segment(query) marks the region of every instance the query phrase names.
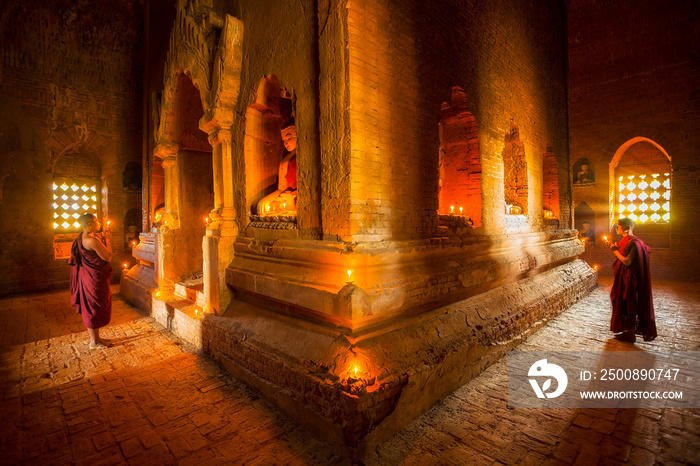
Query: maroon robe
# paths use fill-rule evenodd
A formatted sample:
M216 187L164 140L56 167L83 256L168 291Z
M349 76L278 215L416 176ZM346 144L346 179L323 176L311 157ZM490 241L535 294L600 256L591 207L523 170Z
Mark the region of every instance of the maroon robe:
M101 328L110 322L112 306L110 284L112 268L110 263L105 261L93 250L87 250L82 245L82 232L74 241L71 248L71 257L69 261L71 268L71 304L77 308L76 312L81 314L85 327L91 329Z
M643 336L645 341L650 341L655 339L657 335L653 304L650 274L650 264L649 260L650 248L641 240L635 236L627 235L620 243L620 253L627 257L635 247L636 256L629 267L625 265L617 259L613 262L614 279L610 295L612 303L611 331L615 332L632 331Z

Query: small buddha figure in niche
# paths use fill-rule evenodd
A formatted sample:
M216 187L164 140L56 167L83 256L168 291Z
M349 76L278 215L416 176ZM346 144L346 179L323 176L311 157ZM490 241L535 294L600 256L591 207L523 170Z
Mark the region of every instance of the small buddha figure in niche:
M579 238L590 244L595 244L595 232L591 227L591 223L588 221L582 221L582 228L579 232Z
M577 176L576 183L588 183L594 181L593 173L590 169L589 163L583 163L580 168L579 173L578 171Z
M296 215L297 181L297 172L296 149L297 143L296 128L293 120L290 120L281 130L282 139L287 152L279 164L278 175L277 189L273 192L265 197L257 203L257 213L264 216L271 215Z
M137 245L139 241L139 235L137 231L137 226L132 223L128 225L127 233L126 231L125 236L125 242L128 247L132 247Z

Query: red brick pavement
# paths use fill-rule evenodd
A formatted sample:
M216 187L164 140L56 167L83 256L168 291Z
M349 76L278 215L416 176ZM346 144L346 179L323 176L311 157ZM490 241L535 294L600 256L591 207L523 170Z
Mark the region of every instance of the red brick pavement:
M314 438L221 369L150 318L144 317L115 294L113 321L102 334L113 342L109 349L89 351L86 333L79 317L71 310L67 291L0 299L0 381L2 403L0 410L0 464L180 464L184 465L235 464L347 464L339 454ZM507 366L503 359L402 430L366 458L366 464L700 464L700 410L654 409L507 409ZM519 350L617 350L629 345L612 339L607 329L610 309L607 282L524 342ZM697 284L655 283L655 297L660 337L652 343L639 343L638 347L659 350L700 350L700 288Z

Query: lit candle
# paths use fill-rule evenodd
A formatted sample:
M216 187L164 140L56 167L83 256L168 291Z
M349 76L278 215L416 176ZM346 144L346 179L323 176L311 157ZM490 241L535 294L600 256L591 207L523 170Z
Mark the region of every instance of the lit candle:
M461 215L463 211L463 207L460 207L459 209L460 213Z
M605 242L606 240L607 242L607 236L603 236Z
M269 211L270 210L270 206L268 206L270 205L266 206L266 211Z
M453 213L454 213L454 208L453 204L450 208L450 212Z
M286 209L286 203L283 203L283 209Z
M352 272L352 270L348 269L347 272L348 278L351 278Z
M206 226L207 225L208 225L210 221L208 217L203 218L205 219Z
M594 265L594 270L598 270L598 265Z
M354 365L356 366L353 367L354 375L357 376L359 370L358 366Z
M128 268L128 264L126 263L124 263L123 266L125 269Z

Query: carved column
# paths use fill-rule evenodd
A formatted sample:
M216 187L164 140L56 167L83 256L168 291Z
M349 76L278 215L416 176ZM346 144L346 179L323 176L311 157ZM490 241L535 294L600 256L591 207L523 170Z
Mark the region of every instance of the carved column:
M172 266L175 255L175 248L172 230L179 228L180 176L177 160L179 145L173 142L159 144L156 148L155 156L161 158L164 171L165 199L165 213L162 218L156 242L156 253L155 274L159 289L166 290L172 288L174 281Z
M231 299L231 293L225 281L226 268L233 258L233 243L238 232L237 225L235 221L235 209L233 205L233 184L231 142L231 131L212 124L213 128L209 132L209 141L213 149L213 168L215 199L215 206L210 215L212 221L203 240L203 281L205 301L204 306L205 312L220 314L225 310Z
M173 229L179 228L179 212L181 184L178 163L179 144L175 143L159 144L156 148L156 156L161 158L164 171L165 199L165 214L162 220L163 225Z

